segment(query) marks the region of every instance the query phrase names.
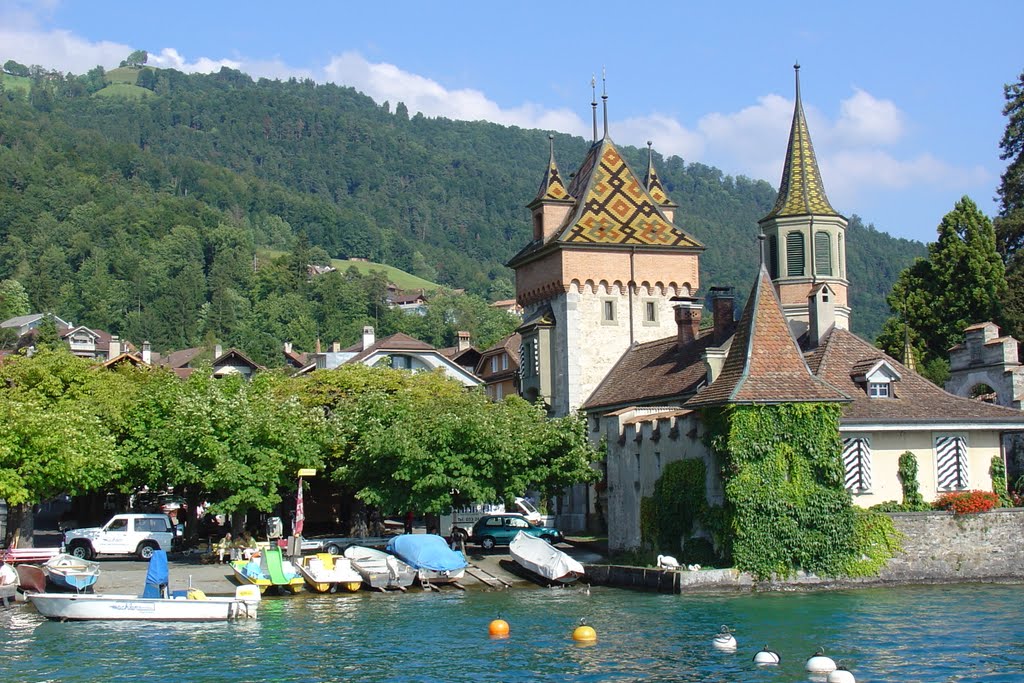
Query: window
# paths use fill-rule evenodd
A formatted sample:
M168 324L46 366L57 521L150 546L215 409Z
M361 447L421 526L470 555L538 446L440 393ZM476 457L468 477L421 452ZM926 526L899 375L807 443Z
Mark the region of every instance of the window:
M804 237L802 233L794 231L789 233L786 238L787 256L787 276L804 276L805 272L805 260Z
M495 400L502 400L503 396L503 385L504 384L500 383L495 386Z
M770 235L768 238L768 268L770 276L773 280L778 278L779 273L778 262L778 239L776 235Z
M868 493L871 489L871 451L870 440L865 437L850 437L843 439L843 449L842 456L845 472L845 488L852 493Z
M656 307L654 301L649 301L645 303L645 322L656 322Z
M491 361L491 373L496 373L498 370L498 360L497 356L492 356Z
M833 274L832 270L831 247L831 237L828 232L820 231L814 235L815 267L815 272L817 275L830 276Z
M965 436L945 436L935 437L935 451L937 474L937 487L939 491L954 491L968 488L967 449Z
M501 356L501 366L502 370L508 370L508 365L509 359L507 354L503 353Z
M128 523L128 519L115 519L106 527L105 531L110 532L127 532Z
M613 299L604 299L602 302L602 324L614 324L616 320L616 301Z
M492 517L487 519L486 520L484 526L487 527L501 527L503 524L503 517Z
M886 382L868 382L868 393L871 398L890 398L891 396L890 383Z
M402 355L395 355L391 357L391 367L394 369L405 369L407 370L412 368L412 361L411 357Z
M524 519L511 517L513 518L508 518L508 526L511 528L529 528L529 523Z

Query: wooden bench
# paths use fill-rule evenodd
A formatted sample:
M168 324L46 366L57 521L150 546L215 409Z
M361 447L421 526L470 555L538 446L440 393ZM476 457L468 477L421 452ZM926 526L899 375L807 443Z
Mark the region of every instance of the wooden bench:
M0 555L8 564L23 563L44 563L62 552L60 547L47 547L41 548L27 547L25 548L15 548L0 550Z

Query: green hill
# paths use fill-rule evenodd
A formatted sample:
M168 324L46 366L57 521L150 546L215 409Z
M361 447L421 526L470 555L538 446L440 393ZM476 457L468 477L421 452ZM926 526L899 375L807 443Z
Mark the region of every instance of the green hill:
M442 287L438 284L413 275L393 266L364 261L333 259L330 264L339 270L354 268L361 273L368 274L375 272L383 272L389 281L404 291L412 291L421 289L425 291L436 291Z
M207 76L147 68L39 78L29 93L0 99L0 279L13 278L24 284L34 310L61 310L63 317L166 348L182 348L215 336L272 359L283 339L310 346L317 337L353 341L364 323L402 332L409 323L382 308L382 288L388 279L410 289L435 283L492 300L513 296L512 274L503 264L531 238L528 210L547 160L547 131L411 116L402 103L378 103L350 88L299 81L254 80L229 68ZM701 263L703 286L730 285L747 292L757 269L755 224L773 205L776 190L767 183L728 175L710 166L655 156L663 184L678 205L677 222L708 246ZM921 244L893 238L852 217L848 242L854 330L873 338L888 310L883 299L898 271L925 250ZM312 250L364 274L307 280L304 269ZM586 139L557 135L556 156L565 176L577 168L590 144ZM396 272L375 277L372 266L346 260L354 257L389 265L423 280L409 283ZM646 151L624 146L622 152L638 172L646 167ZM253 269L255 250L276 250L279 256ZM447 328L417 334L447 336Z

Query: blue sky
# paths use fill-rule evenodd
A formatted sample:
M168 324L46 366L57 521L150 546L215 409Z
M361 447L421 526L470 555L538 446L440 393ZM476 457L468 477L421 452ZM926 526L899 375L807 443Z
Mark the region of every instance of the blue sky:
M932 242L937 224L960 196L969 195L990 215L996 214L995 192L1004 166L997 147L1004 128L1002 87L1024 71L1018 32L1024 21L1024 2L912 2L806 3L480 2L268 2L224 3L184 0L174 3L0 0L0 58L80 73L98 64L112 68L133 49L148 49L152 65L207 72L225 64L259 77L305 77L352 86L379 101L402 102L425 115L496 122L590 136L590 76L606 68L611 136L617 143L642 146L652 139L656 150L778 185L792 110L794 60L801 63L802 96L829 198L840 213L857 215L892 235Z

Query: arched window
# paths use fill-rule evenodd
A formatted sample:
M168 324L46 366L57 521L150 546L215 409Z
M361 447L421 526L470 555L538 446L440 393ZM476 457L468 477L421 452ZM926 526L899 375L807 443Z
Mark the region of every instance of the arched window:
M833 274L832 268L831 249L831 239L829 233L823 231L815 232L814 240L815 262L815 275L830 276Z
M804 276L805 272L805 256L804 235L800 232L795 231L788 233L786 240L787 268L787 276Z

